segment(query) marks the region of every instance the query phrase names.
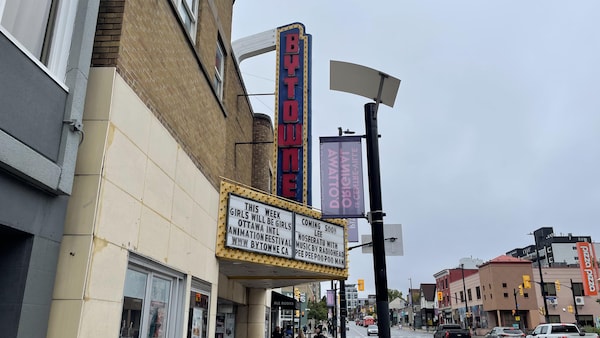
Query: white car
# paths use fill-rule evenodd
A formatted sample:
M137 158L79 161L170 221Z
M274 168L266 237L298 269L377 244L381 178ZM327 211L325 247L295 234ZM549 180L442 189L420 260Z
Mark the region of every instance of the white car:
M378 335L378 326L376 325L369 325L367 328L367 335L370 336L371 334Z

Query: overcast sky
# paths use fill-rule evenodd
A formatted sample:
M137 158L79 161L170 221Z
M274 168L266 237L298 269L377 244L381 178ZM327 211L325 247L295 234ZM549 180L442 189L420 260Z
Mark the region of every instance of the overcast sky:
M233 40L295 22L303 23L312 38L313 205L320 206L318 143L320 136L336 136L338 126L365 134L363 105L369 101L361 96L329 90L329 61L334 60L356 63L387 73L402 80L394 107L381 105L378 116L379 121L382 193L385 224L403 224L404 257L387 257L388 287L407 293L410 278L415 289L421 283L434 283L434 274L444 269L458 267L460 258L471 257L487 261L514 249L533 244L533 237L526 234L543 226L553 226L556 234L590 235L596 243L600 238L600 1L420 0L407 1L238 0L234 3ZM242 61L241 69L248 93L270 93L275 89L275 52ZM372 257L354 249L350 254L348 284L364 278L366 290L359 297L375 293ZM259 96L251 99L255 111L273 116L274 96ZM359 219L359 233L370 234L370 224Z

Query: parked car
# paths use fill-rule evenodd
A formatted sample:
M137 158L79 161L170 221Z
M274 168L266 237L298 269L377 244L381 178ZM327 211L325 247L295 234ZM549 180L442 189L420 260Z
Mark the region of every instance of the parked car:
M434 332L434 338L471 338L470 329L463 329L460 325L456 324L440 324Z
M525 333L521 330L516 328L510 327L494 327L490 332L485 335L485 338L523 338L525 337Z
M584 336L587 338L598 338L598 334L594 333L587 333L580 331L578 327L574 324L562 323L555 323L551 324L542 324L538 325L530 335L527 335L527 338L579 338L579 336Z
M378 335L378 326L376 325L369 325L367 328L367 335L370 336L371 334Z

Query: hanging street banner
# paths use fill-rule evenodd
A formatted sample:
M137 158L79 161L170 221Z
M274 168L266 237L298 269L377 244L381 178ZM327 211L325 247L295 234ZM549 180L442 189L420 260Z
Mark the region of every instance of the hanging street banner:
M228 198L225 239L225 247L268 255L277 256L320 265L343 269L346 267L345 226L335 224L263 203L230 193Z
M358 220L355 218L349 218L351 219L347 219L348 243L349 242L355 242L353 243L359 242L358 225Z
M345 136L341 137L320 137L321 200L322 218L361 218L365 216L364 195L362 164L362 155L361 136Z
M338 225L325 222L312 218L296 214L295 217L295 259L312 263L331 266L341 268L345 268L345 258L344 227Z
M327 307L334 307L336 304L336 299L335 301L336 294L336 290L326 290L326 303Z
M580 269L582 276L582 280L584 292L584 296L594 296L598 295L597 275L596 256L594 251L594 247L592 243L584 242L577 242L576 246L578 254Z

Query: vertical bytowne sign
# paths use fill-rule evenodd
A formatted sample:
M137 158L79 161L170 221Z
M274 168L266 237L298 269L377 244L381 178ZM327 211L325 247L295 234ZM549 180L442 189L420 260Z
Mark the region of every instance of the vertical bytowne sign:
M320 162L321 168L320 172L321 182L321 206L323 218L361 218L365 216L364 195L362 164L361 140L361 136L345 136L341 137L320 137Z
M277 69L276 99L274 119L275 131L277 142L274 153L274 162L276 166L276 178L273 182L273 194L308 205L312 204L309 189L311 183L310 142L310 82L311 78L310 63L311 36L305 33L304 25L297 23L277 28L277 38L276 51Z
M577 242L576 245L579 261L580 267L580 271L582 275L582 280L584 292L584 296L594 296L598 295L597 272L596 257L593 244L588 242Z

